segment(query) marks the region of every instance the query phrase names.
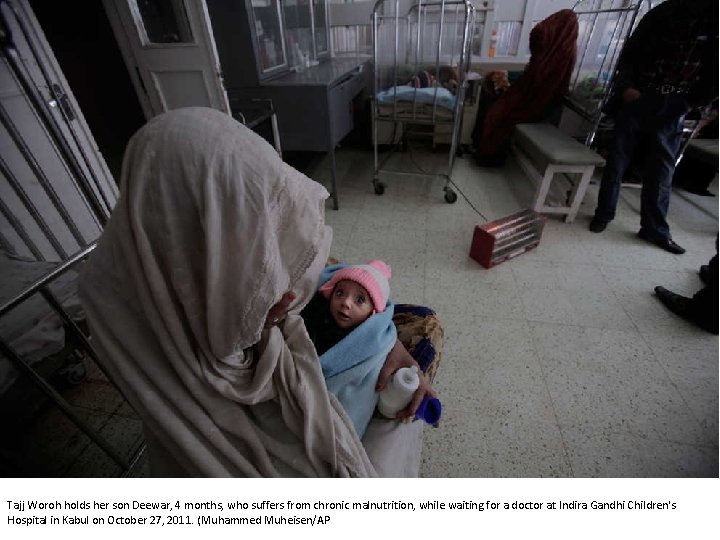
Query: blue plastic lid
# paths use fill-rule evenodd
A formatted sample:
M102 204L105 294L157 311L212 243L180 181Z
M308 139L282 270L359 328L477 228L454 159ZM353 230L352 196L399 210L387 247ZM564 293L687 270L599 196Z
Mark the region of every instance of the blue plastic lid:
M441 416L442 407L439 399L430 397L426 395L419 406L416 413L416 417L423 420L427 423L432 425L437 423Z

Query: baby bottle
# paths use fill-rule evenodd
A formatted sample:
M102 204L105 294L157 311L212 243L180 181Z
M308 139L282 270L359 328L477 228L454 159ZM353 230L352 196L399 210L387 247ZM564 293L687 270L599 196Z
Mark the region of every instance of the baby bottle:
M388 418L395 418L396 413L407 407L420 384L420 380L417 365L400 369L394 373L384 390L380 392L377 408L382 415ZM416 413L416 417L421 419L430 424L436 424L439 420L441 413L441 406L438 399L425 396Z

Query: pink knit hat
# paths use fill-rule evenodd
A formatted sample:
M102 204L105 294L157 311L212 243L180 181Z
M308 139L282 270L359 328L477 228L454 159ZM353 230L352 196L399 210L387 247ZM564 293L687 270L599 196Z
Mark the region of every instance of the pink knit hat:
M364 287L367 291L373 303L375 313L379 313L385 310L390 291L389 282L391 275L391 269L389 265L379 260L372 260L364 265L355 265L345 267L335 272L332 277L319 288L319 292L326 298L330 298L335 286L339 281L346 280L354 281Z

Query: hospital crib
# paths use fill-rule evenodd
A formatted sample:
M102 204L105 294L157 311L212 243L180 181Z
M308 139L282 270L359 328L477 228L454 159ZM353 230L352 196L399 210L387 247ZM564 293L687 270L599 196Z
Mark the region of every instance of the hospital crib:
M459 142L470 61L470 48L476 15L484 16L488 8L476 9L469 0L405 0L377 0L372 13L374 84L372 104L374 163L373 187L377 195L384 193L385 185L381 180L381 175L387 173L445 177L444 198L449 203L454 203L458 196L450 186L454 161ZM400 139L413 129L435 129L442 127L451 131L447 174L383 169ZM384 142L379 135L381 130L390 133L389 141L393 148L381 164L379 160L378 146Z

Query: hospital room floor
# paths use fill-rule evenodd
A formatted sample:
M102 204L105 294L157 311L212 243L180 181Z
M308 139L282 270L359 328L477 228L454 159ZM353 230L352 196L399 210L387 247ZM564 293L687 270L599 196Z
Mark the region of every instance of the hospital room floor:
M414 176L386 175L386 192L380 197L372 191L372 152L341 148L338 152L339 211L327 204L326 220L334 230L332 255L350 263L382 258L392 266L391 294L396 303L420 303L435 309L443 324L446 339L434 385L444 406L440 428L426 428L420 475L426 477L718 477L718 338L674 316L653 296L657 284L689 297L702 286L697 271L715 252L718 217L718 199L673 191L669 218L674 239L688 251L682 256L670 254L635 237L639 226L639 189L623 188L616 220L601 235L587 231L597 194L597 184L591 184L575 222L566 225L559 217L548 217L538 248L487 270L468 256L474 226L484 221L460 194L455 205L443 201L443 179ZM534 188L512 159L501 169L480 168L469 155L456 161L453 181L488 221L530 206ZM390 158L402 170L443 170L448 153L413 150ZM317 179L328 180L328 164L320 163L311 174ZM717 193L717 177L710 190Z

